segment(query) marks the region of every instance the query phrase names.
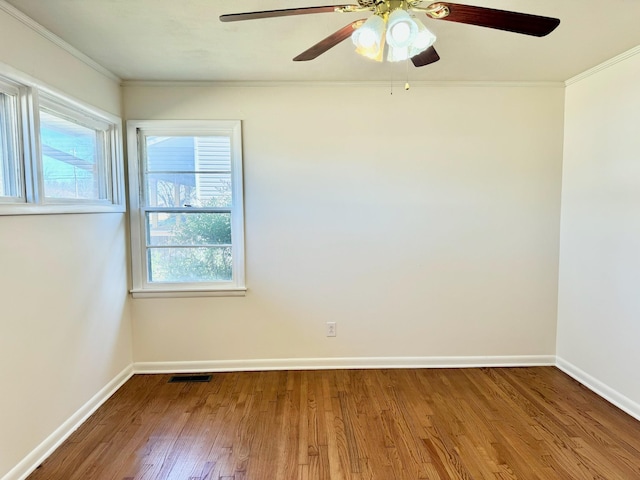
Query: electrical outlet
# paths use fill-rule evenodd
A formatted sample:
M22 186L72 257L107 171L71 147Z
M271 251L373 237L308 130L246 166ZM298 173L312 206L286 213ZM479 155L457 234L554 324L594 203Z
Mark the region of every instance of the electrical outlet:
M335 337L336 335L336 322L326 322L326 336L329 337Z

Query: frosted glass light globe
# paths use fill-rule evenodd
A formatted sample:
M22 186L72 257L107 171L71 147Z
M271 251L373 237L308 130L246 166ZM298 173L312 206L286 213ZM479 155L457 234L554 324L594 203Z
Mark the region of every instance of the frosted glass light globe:
M362 48L370 48L376 44L378 40L376 34L372 30L366 29L359 35L359 46Z
M391 27L390 33L394 41L398 44L405 44L411 36L411 29L407 22L399 22Z
M405 10L397 9L390 14L388 20L388 29L386 37L388 43L391 47L400 48L409 47L415 38L418 32L418 27L417 25Z

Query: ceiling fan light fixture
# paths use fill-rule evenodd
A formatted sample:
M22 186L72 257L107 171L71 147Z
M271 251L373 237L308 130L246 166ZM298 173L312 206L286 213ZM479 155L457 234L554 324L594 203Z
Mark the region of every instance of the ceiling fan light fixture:
M410 50L410 56L412 57L424 51L435 43L436 37L422 22L415 18L414 20L418 28L418 32L414 41L411 45Z
M373 15L359 28L355 30L351 36L353 42L356 47L356 52L366 57L381 61L381 53L384 47L385 20L381 17L377 15Z
M409 47L414 41L418 33L418 26L416 23L410 16L406 10L398 9L395 10L389 15L386 39L390 47L397 48L402 48Z

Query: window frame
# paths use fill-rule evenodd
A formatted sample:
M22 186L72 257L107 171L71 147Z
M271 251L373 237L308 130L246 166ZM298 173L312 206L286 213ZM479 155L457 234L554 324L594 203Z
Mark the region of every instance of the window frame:
M243 296L246 292L245 277L244 240L243 172L241 120L128 120L126 125L127 131L127 147L129 174L130 220L132 271L133 286L131 293L134 298L157 297L230 296ZM145 143L143 139L148 136L229 136L231 145L231 178L232 200L230 208L169 207L165 208L146 206L145 171ZM232 280L227 282L149 282L147 259L147 236L146 213L160 210L181 211L192 213L204 213L216 210L229 210L231 217Z
M43 109L49 114L80 126L88 128L99 133L101 154L97 171L98 176L97 182L99 194L102 198L90 199L67 197L54 197L46 195L44 165L41 139L38 144L40 150L36 156L39 160L38 167L41 173L38 177L39 183L38 191L41 192L42 203L47 205L56 204L63 204L74 205L87 204L108 206L112 204L113 192L113 182L108 179L113 178L112 172L113 166L110 160L110 153L113 148L112 141L114 125L110 122L67 105L51 95L40 94L38 105L38 124L36 130L40 139L41 115Z
M122 122L120 118L98 108L77 100L7 66L0 64L0 86L7 85L18 91L16 128L18 133L20 150L17 168L22 182L22 197L10 197L12 201L0 200L0 216L11 215L83 213L121 213L126 211L124 189L124 168L122 150ZM100 171L100 182L105 185L106 199L80 199L45 197L43 163L40 133L40 110L42 106L58 115L62 115L71 121L91 127L98 125L106 129L104 135L104 163L106 167Z
M25 204L27 196L27 185L25 171L25 148L23 131L24 129L23 120L23 104L26 104L26 88L18 83L13 81L3 76L0 76L0 93L11 96L15 99L12 123L10 127L14 136L13 140L14 156L13 161L15 170L13 174L16 178L18 182L16 190L17 195L11 196L0 196L0 206L5 205ZM13 165L0 165L0 168L11 168Z

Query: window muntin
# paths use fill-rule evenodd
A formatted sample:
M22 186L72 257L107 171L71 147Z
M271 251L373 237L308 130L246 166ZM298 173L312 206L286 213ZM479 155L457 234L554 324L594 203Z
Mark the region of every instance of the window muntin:
M0 81L0 202L7 202L24 201L24 188L21 165L23 156L21 147L20 136L19 93L19 89L8 84Z
M240 132L240 122L218 121L191 122L187 121L150 121L146 122L129 122L129 138L135 138L136 146L130 146L130 152L136 152L138 174L131 176L132 204L139 202L137 215L132 215L132 231L140 232L133 240L134 272L134 294L144 291L183 291L191 289L199 291L244 290L242 171Z

